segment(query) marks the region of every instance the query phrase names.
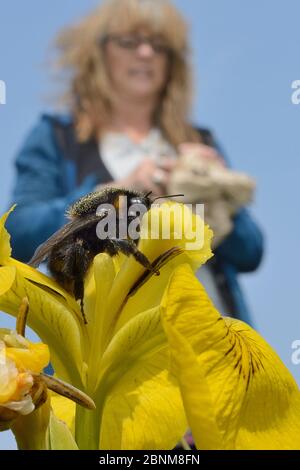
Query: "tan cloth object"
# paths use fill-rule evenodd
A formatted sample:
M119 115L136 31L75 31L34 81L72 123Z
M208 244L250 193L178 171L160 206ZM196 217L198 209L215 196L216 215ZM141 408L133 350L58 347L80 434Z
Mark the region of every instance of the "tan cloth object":
M191 153L180 157L177 165L172 173L168 187L168 193L173 194L181 193L185 195L181 199L181 202L193 204L198 203L203 203L205 208L205 220L214 231L214 237L213 246L216 247L231 231L233 227L232 217L236 214L241 207L249 204L253 199L255 189L256 185L254 180L246 174L234 171L224 167L219 161L209 161ZM176 198L177 202L180 198Z

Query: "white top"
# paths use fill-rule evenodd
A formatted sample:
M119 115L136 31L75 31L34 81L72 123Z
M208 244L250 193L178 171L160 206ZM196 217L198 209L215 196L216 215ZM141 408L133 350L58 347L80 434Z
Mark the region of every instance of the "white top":
M99 143L99 151L103 162L111 175L115 180L123 178L129 175L145 157L153 158L157 162L164 156L176 158L176 151L164 138L160 130L154 127L145 138L139 143L132 141L129 136L121 133L110 132L103 135ZM212 271L207 265L203 265L197 273L197 277L206 289L209 296L220 313L224 315L231 313L226 311L226 308Z
M99 143L99 150L104 164L114 179L117 180L128 176L139 164L145 157L151 158L158 162L162 156L176 157L176 151L164 138L160 130L154 127L145 138L140 142L134 142L127 135L120 133L110 132L103 135Z

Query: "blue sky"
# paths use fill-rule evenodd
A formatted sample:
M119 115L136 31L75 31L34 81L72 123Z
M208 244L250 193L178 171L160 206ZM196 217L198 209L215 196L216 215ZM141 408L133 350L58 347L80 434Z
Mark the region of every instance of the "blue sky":
M212 128L235 168L245 171L256 178L258 189L252 212L263 228L266 238L266 253L262 267L256 273L240 276L256 326L277 351L300 383L300 365L292 365L291 358L293 341L300 338L300 314L298 305L300 256L297 248L300 232L297 203L300 199L299 169L300 134L299 129L300 105L291 104L292 82L300 78L300 66L298 56L300 4L298 0L271 0L244 2L237 0L175 0L176 4L185 15L190 25L196 89L193 114L195 122ZM57 31L100 3L94 0L53 0L46 2L35 0L2 0L0 8L1 23L0 36L0 79L6 82L7 104L0 106L0 150L1 160L0 185L1 191L0 208L2 212L7 207L13 180L13 164L14 156L23 139L42 111L50 108L45 99L52 87L45 61L49 53L49 44ZM0 435L0 449L13 448L12 440L7 433ZM1 327L8 323L1 320Z

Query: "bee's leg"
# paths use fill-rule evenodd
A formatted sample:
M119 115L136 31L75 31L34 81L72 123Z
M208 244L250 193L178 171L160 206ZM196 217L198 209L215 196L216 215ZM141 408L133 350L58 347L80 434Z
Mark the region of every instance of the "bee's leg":
M135 259L138 262L147 269L147 270L156 275L160 274L159 270L153 266L146 256L140 251L138 249L134 241L125 239L110 239L116 249L121 252L127 256L132 255Z
M172 259L179 255L183 253L183 250L179 247L174 247L163 253L157 258L156 258L152 264L156 269L160 269L168 262ZM141 286L150 278L151 274L150 272L150 274L146 272L141 276L131 288L128 294L128 296L134 295Z
M76 278L74 282L74 295L76 300L79 299L80 299L80 303L81 311L84 323L85 324L89 323L87 321L87 319L84 310L84 283L82 278Z
M73 280L73 290L74 296L76 300L80 299L81 312L83 317L84 323L87 324L87 320L84 311L84 277L89 267L93 257L89 248L88 244L82 239L78 238L68 249L66 252L66 256L65 263L63 269L64 274Z

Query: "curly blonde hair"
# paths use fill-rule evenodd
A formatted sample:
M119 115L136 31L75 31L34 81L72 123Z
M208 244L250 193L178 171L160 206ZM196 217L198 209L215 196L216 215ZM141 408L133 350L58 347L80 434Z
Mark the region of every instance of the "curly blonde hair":
M120 34L133 32L142 27L146 28L150 33L162 36L173 52L170 64L169 78L160 100L160 105L155 114L155 123L162 131L169 142L176 146L183 142L196 142L200 140L199 135L188 122L191 100L192 82L191 68L189 64L189 49L187 35L187 26L182 16L168 0L106 0L103 4L78 23L62 31L56 39L56 44L59 54L57 62L59 70L65 72L67 80L65 93L61 99L74 115L78 137L80 141L85 141L94 136L99 135L101 128L109 119L113 93L106 67L103 48L100 47L101 41L108 34Z

